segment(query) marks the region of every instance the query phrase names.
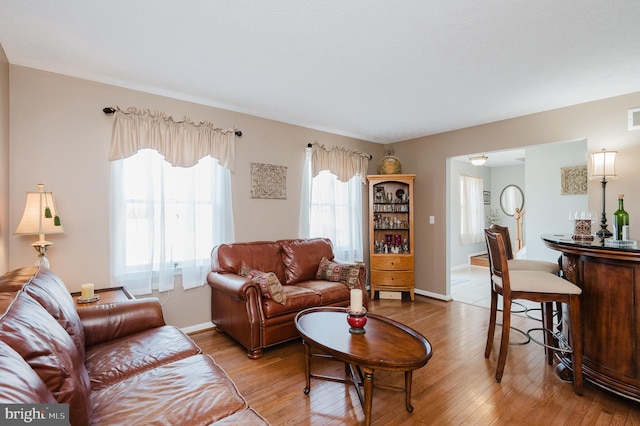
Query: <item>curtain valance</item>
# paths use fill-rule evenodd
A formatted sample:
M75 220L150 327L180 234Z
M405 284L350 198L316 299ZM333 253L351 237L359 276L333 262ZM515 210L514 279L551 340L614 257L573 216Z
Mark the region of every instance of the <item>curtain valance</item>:
M217 159L219 164L232 171L235 167L235 129L221 129L206 121L196 124L186 117L181 121L176 121L162 112L146 110L140 111L135 108L129 108L125 111L116 107L112 136L111 148L109 161L123 159L131 156L141 149L152 149L158 151L172 166L183 167L192 167L201 159L207 156Z
M312 177L317 176L322 170L327 170L337 176L340 181L347 182L356 175L360 176L362 183L366 185L366 178L368 167L369 155L359 151L335 146L329 149L325 149L324 146L314 143L311 148L312 150L311 164L312 168Z

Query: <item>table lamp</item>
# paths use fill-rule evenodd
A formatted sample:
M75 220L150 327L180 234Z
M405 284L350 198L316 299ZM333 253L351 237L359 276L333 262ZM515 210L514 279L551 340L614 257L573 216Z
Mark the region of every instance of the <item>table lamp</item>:
M38 192L27 192L27 197L26 204L23 215L13 235L39 235L39 240L31 244L39 254L35 264L49 269L49 262L46 256L46 252L48 248L52 243L45 240L45 234L60 234L65 232L61 225L55 204L52 192L44 192L44 184L38 184Z
M607 228L607 223L605 208L605 196L607 179L612 180L617 178L615 167L615 158L618 151L606 151L604 148L602 151L593 153L591 155L591 180L601 179L602 189L602 204L601 229L595 235L601 238L607 238L612 236L612 234Z

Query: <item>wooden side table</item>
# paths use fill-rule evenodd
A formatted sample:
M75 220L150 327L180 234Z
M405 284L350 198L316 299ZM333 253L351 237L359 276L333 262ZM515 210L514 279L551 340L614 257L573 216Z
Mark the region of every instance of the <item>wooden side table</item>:
M112 287L114 288L96 289L93 294L99 295L100 299L94 302L86 303L79 303L77 299L81 296L81 292L75 292L71 294L76 304L77 308L80 308L88 306L92 306L101 304L105 304L135 299L135 297L124 287Z

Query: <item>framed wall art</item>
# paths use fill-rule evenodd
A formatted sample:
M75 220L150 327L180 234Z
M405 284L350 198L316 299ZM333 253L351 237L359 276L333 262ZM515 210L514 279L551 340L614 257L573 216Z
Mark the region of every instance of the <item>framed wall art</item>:
M251 169L251 198L260 199L286 199L286 183L287 167L269 164L255 163L250 163Z
M483 191L483 200L485 205L489 205L491 202L491 192L489 191Z
M561 167L561 195L580 195L587 194L588 174L586 165L580 165L582 166L566 167Z

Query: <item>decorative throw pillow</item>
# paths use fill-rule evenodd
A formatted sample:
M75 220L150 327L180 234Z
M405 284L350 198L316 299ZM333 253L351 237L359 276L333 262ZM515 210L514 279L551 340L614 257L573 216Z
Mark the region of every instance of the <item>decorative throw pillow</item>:
M350 264L338 263L330 261L325 257L323 256L320 262L316 275L316 279L322 279L334 282L340 282L346 285L351 289L353 289L357 283L359 274L360 266L355 264Z
M275 273L271 272L266 273L264 272L252 269L246 266L242 266L240 270L240 275L247 278L256 283L260 286L261 292L264 297L272 299L276 302L282 304L286 304L286 294L282 286Z

